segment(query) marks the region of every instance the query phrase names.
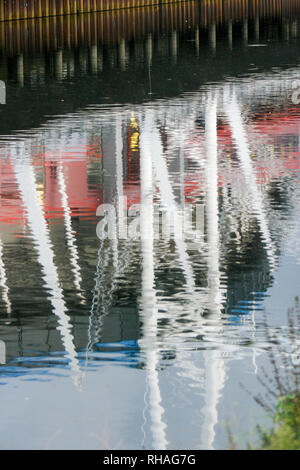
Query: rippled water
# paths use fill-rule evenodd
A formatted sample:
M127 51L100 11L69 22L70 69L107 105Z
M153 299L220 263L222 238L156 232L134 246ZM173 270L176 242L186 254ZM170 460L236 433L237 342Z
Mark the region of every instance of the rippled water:
M138 30L110 33L108 16L85 15L81 38L77 43L71 33L78 27L71 22L69 32L50 21L15 23L9 32L15 38L28 34L28 43L1 43L0 78L6 85L6 104L0 105L0 287L0 389L1 399L0 448L190 448L228 448L227 424L242 443L256 440L255 425L267 419L248 393L259 390L258 371L267 361L266 323L284 337L287 325L286 313L299 294L300 250L299 238L300 90L298 3L284 21L277 11L265 18L264 13L215 18L203 20L193 1L187 9L181 5L146 10L147 28L130 12L122 13ZM37 24L58 34L62 44L39 43ZM101 38L91 41L87 32L104 24ZM191 225L180 230L183 214L192 214ZM105 238L100 228L111 230L112 237Z

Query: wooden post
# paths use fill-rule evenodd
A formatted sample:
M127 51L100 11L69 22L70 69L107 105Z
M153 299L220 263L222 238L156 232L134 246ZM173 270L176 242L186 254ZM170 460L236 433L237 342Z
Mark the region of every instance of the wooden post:
M77 10L79 13L83 13L84 9L83 0L77 0Z
M70 4L68 0L67 0L67 4L70 5L70 13L74 14L77 13L77 6L78 0L73 0L75 1L71 2L71 6Z
M56 0L52 0L52 10L51 15L56 16L57 12L56 5Z
M32 2L27 2L28 4L28 18L34 18L36 17L35 8L35 2L32 0L30 1Z
M4 4L3 0L0 0L0 19L2 22L5 18L4 9Z
M19 19L20 17L20 0L16 0L15 3L14 19Z
M48 17L49 17L49 1L51 0L45 0L45 11L44 9L45 13L45 16Z
M43 49L43 21L41 17L38 22L39 39L38 44L39 42L39 52L42 53Z
M73 12L72 5L74 9L75 4L75 1L71 2L68 0L64 0L63 11L64 14L68 15L72 12L73 14Z
M39 18L40 17L42 17L42 0L38 0L37 10Z
M7 14L8 12L7 18L8 20L12 20L13 14L13 7L11 2L12 1L8 2L7 9Z
M64 0L58 0L57 14L61 16L64 14Z

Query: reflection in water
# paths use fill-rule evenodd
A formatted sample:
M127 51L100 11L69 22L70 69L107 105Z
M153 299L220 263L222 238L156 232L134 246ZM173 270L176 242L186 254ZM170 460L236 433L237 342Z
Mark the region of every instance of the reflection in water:
M72 265L72 269L74 277L74 284L79 296L82 297L81 290L81 283L82 281L80 271L80 267L78 263L79 258L78 254L78 250L76 244L76 240L73 232L72 227L71 211L68 204L68 197L66 191L66 186L62 166L59 164L57 167L58 172L58 176L59 188L61 195L61 199L63 210L65 227L66 237L67 244L70 252L70 262Z
M219 226L218 201L218 167L217 144L217 97L213 98L208 95L205 110L205 131L206 177L207 223L207 284L209 300L209 310L216 318L216 323L215 334L222 334L221 327L222 296L220 279ZM202 444L205 449L213 449L214 438L215 434L214 428L218 421L217 406L221 391L223 387L225 376L225 365L223 360L219 356L218 352L213 352L213 356L205 355L206 380L205 387L205 403L204 414L205 418L202 430Z
M5 265L3 261L3 248L1 240L0 243L0 279L2 291L2 298L4 303L6 307L6 311L7 315L10 315L11 311L11 303L9 297L9 288L7 284L6 270Z
M58 319L58 330L61 334L66 353L66 357L70 360L70 366L78 375L79 369L78 362L71 332L70 320L68 316L63 294L60 284L54 259L54 255L49 236L48 229L42 209L40 205L38 195L36 189L36 181L33 169L26 148L16 149L15 154L16 160L14 164L14 170L16 179L26 212L29 225L38 255L39 262L43 271L44 282L49 292L53 310Z
M10 56L1 57L0 78L8 77L6 119L1 122L0 284L1 294L0 339L6 341L6 365L1 366L2 390L18 377L62 381L59 371L67 374L91 402L92 414L101 407L87 392L93 373L102 373L100 392L126 370L126 384L119 382L116 387L130 388L131 369L138 372L133 383L145 394L144 409L128 408L135 417L134 445L164 449L183 445L211 449L219 446L221 418L236 392L233 379L238 358L249 367L249 376L255 376L266 346L260 313L269 292L278 280L286 252L285 239L298 238L297 207L299 195L299 143L300 111L290 98L299 77L297 44L278 42L279 60L269 56L270 52L251 52L244 44L265 41L278 33L278 25L271 22L268 34L252 11L216 18L218 9L199 17L201 8L191 1L188 8L166 6L153 10L147 27L137 20L135 36L129 27L122 32L98 27L104 16L59 19L66 27L77 21L88 27L96 20L97 43L61 31L62 48L43 40L39 52L49 50L45 56L32 56L34 40L25 52L21 43L11 42ZM172 416L182 408L186 414L191 406L193 418L183 442L182 430L175 430ZM209 66L221 46L223 54L213 72ZM120 405L118 423L123 421L127 407ZM172 29L168 21L160 21L168 12L175 21ZM220 43L220 27L225 25L225 45ZM119 372L102 379L113 364ZM142 11L123 11L121 15L143 15ZM235 46L246 62L234 59ZM276 61L290 62L286 71ZM47 30L49 20L36 23ZM24 26L16 24L17 34ZM240 38L235 42L236 26ZM102 237L109 230L110 238Z
M274 269L275 265L273 243L269 231L268 224L265 217L262 199L256 184L256 177L253 171L250 155L251 153L248 145L246 136L241 118L241 113L237 103L236 102L235 97L230 99L227 111L227 115L231 126L233 138L234 138L245 177L245 181L250 193L255 215L256 215L260 230L261 235L265 244L269 260L269 266L271 270Z
M141 204L140 224L141 226L141 248L142 278L141 297L143 320L143 338L140 342L141 350L145 356L145 364L148 376L147 381L149 392L149 404L151 419L151 428L153 436L153 448L162 449L166 449L168 443L166 439L165 430L166 426L163 422L163 408L161 404L162 400L159 385L159 377L158 373L159 363L159 352L157 343L158 323L159 315L155 295L154 241L154 232L153 187L152 162L152 153L151 148L153 144L153 117L146 111L144 129L142 129L140 142L141 146L140 160ZM155 147L153 154L158 151Z
M243 263L245 246L257 220L262 246L262 262L268 278L276 268L279 245L278 233L271 233L268 187L273 182L289 178L291 160L285 157L285 148L290 151L288 135L290 125L292 133L296 115L286 122L286 134L275 164L264 152L264 145L274 139L272 133L268 135L269 115L263 128L263 115L250 117L250 123L243 124L237 99L243 100L244 88L266 86L258 81L232 84L230 91L220 86L183 97L172 103L165 102L128 109L94 109L59 119L15 144L11 141L2 141L1 154L8 162L9 174L3 173L2 224L12 225L5 220L5 211L10 210L18 236L31 238L43 275L43 284L58 320L57 326L70 367L78 377L80 367L71 330L73 291L64 287L65 282L74 284L74 293L83 309L90 309L86 360L97 345L105 341L106 317L116 309L126 308L141 296L140 307L142 334L138 347L147 372L148 400L154 448L166 448L168 444L162 398L159 385L160 357L165 348L176 351L177 362L187 378L191 372L189 354L179 345L197 336L213 344L229 344L238 338L231 338L227 319L238 309L249 308L249 330L243 334L251 338L255 319L251 304L238 305L245 297L237 294L241 287L248 289L243 278L235 285L233 298L227 254ZM201 444L204 448L213 448L218 405L226 378L226 365L218 349L205 355L205 391L204 420ZM205 240L191 246L181 231L181 206L193 205L196 201L204 202L206 210ZM100 202L113 204L117 217L113 240L102 240L97 255L96 210ZM9 246L15 243L12 232L3 243L1 262L2 298L8 314L14 311L14 295L8 284L10 264L3 256L5 242ZM141 203L140 225L141 237L141 252L138 240L126 238L125 210L137 202ZM171 236L170 241L154 239L155 207L159 202L166 214ZM15 186L22 203L11 208L11 197L4 190ZM87 276L96 278L92 298L85 287ZM66 248L63 255L71 269L63 269L59 245L63 241ZM88 246L97 264L95 269L81 249ZM136 263L141 263L141 288L135 272ZM72 218L80 220L78 233L72 228ZM100 141L94 147L89 136L101 135ZM280 87L286 78L277 73L274 77ZM73 180L72 165L76 166L81 178ZM223 116L223 103L227 118L217 125L217 115ZM14 346L9 354L11 359L19 354ZM256 291L266 290L257 278ZM298 153L292 159L294 168L298 168ZM252 296L250 285L245 299ZM250 157L253 145L256 157ZM25 244L29 254L33 248ZM29 349L24 343L22 349Z

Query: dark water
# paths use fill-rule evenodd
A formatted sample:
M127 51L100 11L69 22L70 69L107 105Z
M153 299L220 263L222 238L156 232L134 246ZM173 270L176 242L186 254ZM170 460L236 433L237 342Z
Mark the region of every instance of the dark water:
M129 449L148 448L228 448L227 424L241 443L256 442L255 425L268 419L244 388L254 393L261 388L257 376L262 365L268 368L266 324L288 344L286 313L299 293L300 232L299 177L300 153L300 88L298 3L288 11L231 12L227 18L215 11L206 18L193 2L158 9L123 12L123 27L109 16L83 16L80 28L71 20L16 23L1 28L0 78L6 87L6 104L0 105L0 287L0 386L1 402L0 443L1 449L32 448ZM189 225L180 230L183 215L192 214ZM44 30L53 32L47 38L38 35ZM104 238L101 228L111 237Z

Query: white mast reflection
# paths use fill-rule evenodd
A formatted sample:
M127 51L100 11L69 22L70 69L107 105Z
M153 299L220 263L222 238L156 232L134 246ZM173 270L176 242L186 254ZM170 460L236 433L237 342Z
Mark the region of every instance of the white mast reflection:
M153 445L153 449L166 449L168 443L165 430L166 426L163 420L164 409L163 409L159 383L158 369L159 365L159 352L157 343L158 323L158 308L156 302L154 284L154 248L153 244L154 236L153 184L152 169L152 160L153 154L151 150L153 143L152 139L153 125L152 115L146 111L146 116L144 124L142 127L140 138L140 169L141 191L141 209L140 218L141 240L142 270L142 296L141 300L143 316L143 338L140 342L142 353L144 354L147 372L147 381L149 392L149 405L151 420L151 426Z
M142 193L141 228L142 242L143 272L147 276L143 280L143 311L157 312L156 299L153 291L154 279L153 256L153 241L150 234L153 238L153 208L148 205L153 203L152 182L152 172L150 165L152 160L160 193L162 203L168 214L168 220L173 229L174 239L183 271L185 276L187 291L192 297L193 303L205 303L210 312L214 314L214 318L210 320L210 326L204 328L208 334L212 332L218 335L222 333L221 322L222 295L220 285L219 254L218 188L217 152L216 109L216 101L209 103L206 110L206 123L207 181L208 243L208 297L204 300L201 295L196 295L193 270L186 250L184 236L181 232L180 220L171 184L166 163L163 157L162 145L152 111L146 111L145 126L146 131L141 134L141 189ZM207 352L205 357L206 371L206 389L205 420L203 428L202 443L205 448L213 448L215 433L214 429L218 419L217 407L225 379L224 362L218 351ZM157 328L157 320L153 312L149 319L155 320L155 325L149 321L144 325L145 335ZM185 371L188 367L189 360L184 352L181 366ZM153 153L149 150L150 142ZM202 322L199 314L198 321ZM153 296L151 303L151 292Z
M123 151L122 128L122 120L119 114L117 114L116 119L116 153L115 151L116 159L116 179L117 201L117 206L118 228L118 239L125 239L126 237L125 229L124 212L124 206L123 175L123 162L122 155Z
M174 346L179 366L191 377L194 364L191 354L176 346L177 337L184 340L186 334L178 325L176 316L179 303L164 304L164 300L155 296L154 278L153 189L153 175L158 187L161 200L173 232L177 255L184 275L187 298L193 300L199 309L195 312L190 309L187 316L192 325L193 333L201 333L209 339L222 339L222 318L221 314L223 295L220 260L222 250L220 236L218 201L218 168L216 118L218 102L211 100L207 106L208 93L199 92L174 102L156 105L151 110L146 107L146 116L140 137L142 209L141 220L143 273L142 282L142 308L144 317L144 338L140 344L145 354L151 405L153 439L159 447L166 448L167 444L162 401L159 386L159 344L157 336L158 308L165 307L170 320L170 335L175 332ZM118 219L118 236L107 243L105 250L99 250L99 255L93 304L101 305L101 313L108 313L111 307L113 291L118 284L117 276L128 267L127 261L122 263L122 247L129 260L132 256L131 242L120 243L123 228L124 190L123 159L123 139L122 126L129 116L125 112L118 115L114 111L104 117L100 112L93 121L87 113L91 125L99 127L113 121L115 125L115 154L116 200ZM185 182L184 173L189 171L190 160L197 160L197 169L206 179L205 192L207 212L207 242L200 247L206 251L207 269L207 288L196 286L193 266L181 228L181 214L185 201ZM250 147L237 100L231 98L228 103L225 98L224 104L240 160L240 167L248 184L240 192L243 206L251 203L253 212L258 221L270 266L275 266L275 256L267 218L268 214L263 205L263 200L250 157ZM213 448L218 417L218 405L226 377L223 360L217 351L208 351L205 355L206 382L204 418L202 445L208 448ZM64 210L65 231L72 236L71 216L64 178L63 167L58 166L58 177ZM180 159L181 207L177 205L174 189L171 158L179 148ZM95 337L90 339L89 346L103 328L103 316L91 307L90 333L96 322ZM240 212L236 210L234 198L230 196L222 210L231 214L234 223L238 228ZM195 124L204 109L206 116L205 142L206 158L202 155L202 127ZM168 151L164 150L159 128L158 121L165 121L168 125ZM242 84L235 87L240 103L246 103L246 87ZM76 285L79 290L81 282L79 260L75 255L72 260L78 263ZM201 137L191 144L189 133L200 131ZM225 171L224 176L229 186L233 172ZM212 315L203 319L199 313L206 308ZM69 243L70 255L76 246L76 237ZM226 93L226 87L215 87L220 95ZM256 332L254 309L252 315L253 332ZM141 114L141 107L133 107L134 111ZM47 283L53 286L55 299L57 284ZM0 275L3 267L0 255ZM203 376L199 368L199 383ZM72 132L72 120L68 126ZM170 149L172 129L172 147ZM198 381L196 369L194 375ZM44 270L50 269L42 265ZM235 186L235 196L238 190ZM188 154L189 160L184 159Z
M82 295L81 284L82 282L81 271L79 263L79 259L78 250L75 237L74 232L72 228L72 223L71 212L68 201L68 198L65 181L63 170L62 162L59 162L57 169L58 177L59 189L61 196L64 218L64 222L66 237L67 244L70 254L70 262L72 267L72 271L74 279L74 284L76 288L77 294L80 298L82 303L86 302L83 293Z
M5 262L4 264L3 244L1 238L0 241L0 286L2 289L2 298L5 305L7 314L10 315L11 313L11 302L9 296L9 289L7 281L6 271Z
M210 324L208 333L220 336L222 335L222 320L221 316L222 302L219 261L220 256L219 249L219 220L218 197L218 166L217 143L217 98L211 99L209 96L205 111L205 127L206 173L207 227L207 249L208 253L207 260L208 296L207 306L211 315L207 320ZM204 448L209 450L214 448L215 431L215 427L218 422L218 405L225 380L225 364L218 350L204 351L205 363L205 396L204 419L201 436L201 444Z
M205 137L206 159L206 196L207 218L207 235L208 241L207 245L208 257L208 290L209 294L208 307L211 312L219 316L221 308L220 278L219 261L220 256L219 249L219 220L218 197L218 166L217 143L217 99L209 100L205 112Z
M28 223L35 243L35 247L38 253L38 259L43 271L43 277L44 283L49 295L53 310L58 319L58 326L57 328L61 335L63 344L66 352L66 356L70 362L70 367L74 374L72 378L76 386L80 386L82 375L78 361L74 344L74 338L71 332L72 326L68 315L63 293L60 283L55 261L53 249L51 242L48 228L40 202L36 188L36 180L33 168L30 161L30 157L24 145L20 152L15 152L14 165L14 170L19 189L27 215Z
M275 252L268 225L265 212L261 194L257 185L256 179L251 160L251 154L248 143L246 131L245 131L240 108L234 94L224 105L227 116L232 132L233 137L244 174L248 189L251 196L251 201L253 208L253 212L259 224L270 266L271 271L274 271L276 265Z
M89 319L88 334L88 341L86 355L85 367L87 367L89 351L101 335L104 317L107 313L112 301L113 294L116 287L116 280L125 270L128 263L128 259L127 242L125 243L123 256L122 256L120 243L118 241L126 238L126 227L124 217L124 207L125 201L123 187L124 182L123 173L123 166L122 155L123 151L122 128L122 118L121 114L116 114L115 121L115 150L116 172L116 194L117 218L113 232L113 236L108 243L106 248L104 238L100 242L100 246L98 252L98 257L95 276L95 285L93 291L93 296ZM106 266L110 266L110 253L112 250L113 264L112 276L109 288L102 285L102 281L105 275ZM104 302L104 292L108 301ZM100 305L102 310L100 314L99 310Z
M254 214L259 224L263 240L269 263L270 271L273 272L276 267L276 261L275 248L270 233L261 193L260 192L256 182L256 177L252 165L249 146L246 133L243 122L240 108L234 92L230 98L229 103L225 105L226 114L231 127L233 137L237 148L238 154L247 184L247 188L251 196L251 202ZM255 311L253 308L251 315L252 319L252 336L254 341L256 332ZM257 366L256 361L257 351L254 346L252 361L255 374L257 374Z
M146 120L150 129L149 136L151 140L152 156L153 166L155 170L155 178L159 188L162 205L167 215L169 223L173 231L173 235L182 268L185 278L187 291L193 296L193 300L195 300L195 283L193 270L187 253L186 242L185 244L182 222L183 224L182 216L178 211L173 191L169 177L168 170L163 154L162 142L156 125L155 124L152 111L146 110Z

